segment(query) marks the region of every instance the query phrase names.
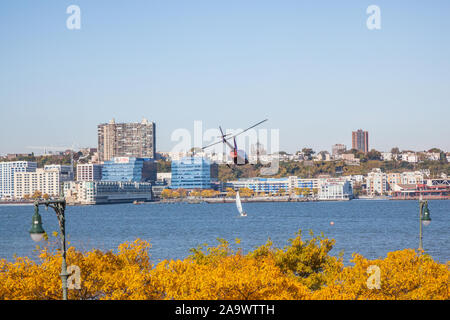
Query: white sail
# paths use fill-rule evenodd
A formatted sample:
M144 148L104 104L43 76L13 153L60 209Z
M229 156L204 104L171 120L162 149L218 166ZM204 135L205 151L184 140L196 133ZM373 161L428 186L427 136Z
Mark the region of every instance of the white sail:
M237 192L236 197L236 206L240 214L244 213L243 212L243 209L241 203L239 192Z

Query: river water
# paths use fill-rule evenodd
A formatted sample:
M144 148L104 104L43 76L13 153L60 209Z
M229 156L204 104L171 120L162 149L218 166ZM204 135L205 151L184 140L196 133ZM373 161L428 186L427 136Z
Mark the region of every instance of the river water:
M327 237L336 239L336 244L330 254L337 255L340 251L344 250L344 263L349 264L352 252L358 252L371 259L386 256L387 252L407 248L417 248L419 243L419 201L359 200L341 202L243 203L244 210L248 213L248 217L239 217L235 204L197 204L175 203L171 204L153 203L139 205L127 204L67 207L66 212L66 230L71 245L83 250L99 249L117 251L117 246L121 243L139 238L150 241L152 245L150 252L153 262L163 259L181 259L189 255L189 249L205 243L212 245L217 244L216 238L223 238L234 244L236 238L242 239L239 245L246 252L266 242L269 237L279 247L287 245L289 238L293 238L299 229L303 230L303 235L308 239L310 230L317 234L322 233ZM33 206L0 206L0 258L12 259L13 255L35 257L33 250L36 244L31 240L28 233L33 213ZM435 259L441 262L450 261L450 200L434 200L428 202L432 220L430 225L424 228L424 249ZM43 226L49 235L54 231L59 231L56 215L52 209L41 208Z

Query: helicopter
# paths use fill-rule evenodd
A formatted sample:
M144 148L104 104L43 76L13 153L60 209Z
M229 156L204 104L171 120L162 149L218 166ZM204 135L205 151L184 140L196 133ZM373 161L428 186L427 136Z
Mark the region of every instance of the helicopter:
M242 166L249 163L248 157L244 150L238 149L236 141L236 137L241 134L267 121L269 119L265 119L238 133L233 135L229 134L226 134L225 135L220 125L219 127L221 134L221 140L213 143L206 146L202 147L202 151L203 150L217 144L222 143L227 145L231 148L230 155L233 160L233 163L238 166ZM228 141L233 138L233 145Z

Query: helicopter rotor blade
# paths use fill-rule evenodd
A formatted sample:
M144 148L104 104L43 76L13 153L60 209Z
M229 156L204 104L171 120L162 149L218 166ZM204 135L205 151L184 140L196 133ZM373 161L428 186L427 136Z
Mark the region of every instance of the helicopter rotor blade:
M209 145L202 147L202 150L208 148L212 146L220 143L224 143L223 140L222 140L215 142Z
M246 129L228 138L233 138L253 128L267 121L268 121L268 119L264 119L266 120L263 120Z
M268 119L264 119L266 120L263 120L234 135L228 134L224 134L222 129L220 126L219 128L221 132L222 136L222 140L220 141L215 142L209 145L202 147L202 150L210 147L217 144L221 143L225 143L233 149L233 146L226 140L233 138L255 127L267 121L268 121Z

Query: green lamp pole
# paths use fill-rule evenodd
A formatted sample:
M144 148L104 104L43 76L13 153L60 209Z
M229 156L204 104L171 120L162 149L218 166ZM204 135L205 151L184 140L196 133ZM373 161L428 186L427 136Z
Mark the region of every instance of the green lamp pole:
M41 217L39 213L39 205L45 205L46 209L49 207L53 208L57 216L61 233L60 232L62 255L62 265L61 272L60 276L62 281L63 300L67 300L67 296L68 278L69 274L67 273L66 256L65 228L65 212L66 202L63 198L59 200L43 201L35 201L34 205L35 207L35 212L32 218L32 226L29 232L32 239L37 242L43 240L45 232L42 226L42 221Z
M423 250L423 235L422 226L427 226L430 224L431 220L430 216L430 212L428 208L428 204L427 200L422 200L422 196L420 196L419 205L419 250Z

